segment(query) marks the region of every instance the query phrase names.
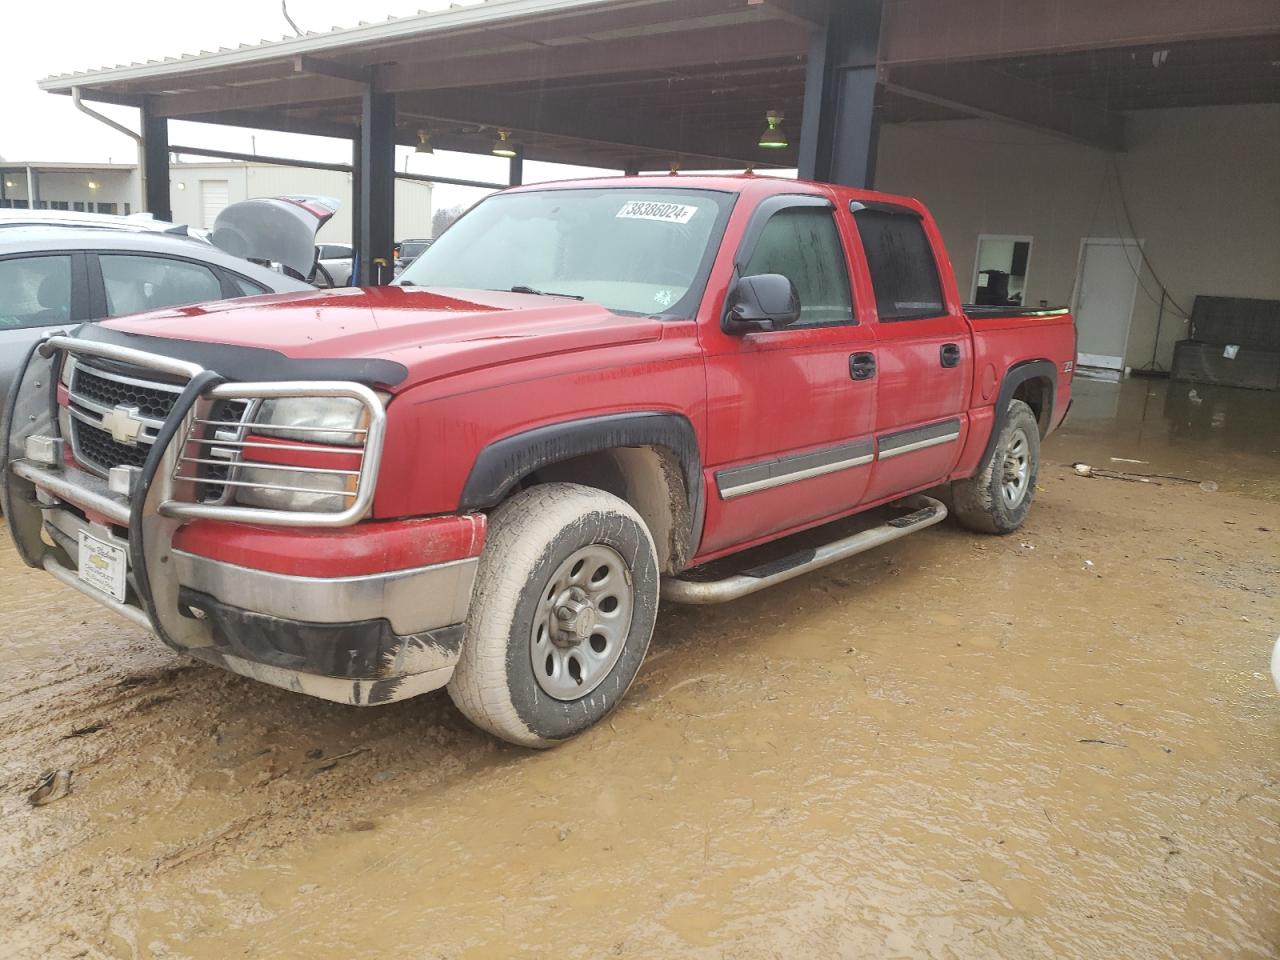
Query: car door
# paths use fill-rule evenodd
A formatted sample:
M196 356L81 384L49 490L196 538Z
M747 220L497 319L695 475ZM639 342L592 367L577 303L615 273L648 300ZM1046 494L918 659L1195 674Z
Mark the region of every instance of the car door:
M852 218L875 298L878 381L876 424L876 461L866 499L868 503L943 480L957 461L967 429L966 402L970 392L973 362L970 330L951 285L949 293L942 280L949 263L939 264L935 255L942 242L920 211L908 206L853 201L845 215Z
M701 552L706 555L852 510L862 498L870 478L877 401L872 330L856 321L846 245L829 200L818 196L788 195L764 199L749 220L735 263L735 278L772 273L787 276L797 288L801 306L801 321L781 329L734 334L717 325L702 330L708 383L707 441L708 505Z
M50 332L82 322L90 317L84 253L68 251L40 251L0 257L0 397L7 396L9 385L27 354L30 345Z

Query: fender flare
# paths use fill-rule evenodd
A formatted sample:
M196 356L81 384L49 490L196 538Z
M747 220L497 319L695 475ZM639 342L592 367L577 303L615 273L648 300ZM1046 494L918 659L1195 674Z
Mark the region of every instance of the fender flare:
M984 464L991 455L1000 432L1008 415L1008 405L1018 387L1028 380L1043 377L1050 381L1051 389L1046 419L1041 431L1046 431L1052 422L1057 400L1058 372L1056 364L1049 360L1040 359L1015 363L1004 374L997 397L991 431L978 464Z
M596 416L550 424L494 441L479 452L462 490L459 507L465 512L492 508L504 499L519 480L540 468L572 458L619 447L658 446L670 450L678 459L685 485L691 522L688 534L688 556L693 557L700 541L705 512L701 457L696 431L688 418L681 414L657 411L648 411Z

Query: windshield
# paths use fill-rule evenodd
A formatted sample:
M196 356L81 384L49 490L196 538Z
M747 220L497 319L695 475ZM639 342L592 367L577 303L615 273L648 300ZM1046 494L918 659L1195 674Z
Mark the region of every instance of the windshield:
M692 317L734 199L732 194L702 190L620 187L599 189L563 189L493 195L456 222L405 271L397 283L407 285L556 294L582 298L622 313Z

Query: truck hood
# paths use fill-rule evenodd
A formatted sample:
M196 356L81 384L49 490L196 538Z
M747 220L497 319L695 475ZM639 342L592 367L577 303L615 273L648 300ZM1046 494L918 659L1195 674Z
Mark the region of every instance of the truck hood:
M546 296L437 288L378 287L263 296L182 307L108 320L97 326L127 334L204 344L222 344L268 350L293 360L383 359L403 366L408 374L395 389L484 367L558 354L660 339L663 324L654 318L619 316L596 304Z

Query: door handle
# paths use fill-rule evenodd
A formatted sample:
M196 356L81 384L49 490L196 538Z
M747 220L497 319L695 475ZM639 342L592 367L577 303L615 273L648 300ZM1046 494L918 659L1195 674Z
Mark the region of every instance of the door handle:
M943 368L953 368L959 365L961 357L961 351L957 344L950 343L943 345L940 349L940 363Z
M863 352L849 355L849 370L851 379L855 381L869 380L875 376L876 370L876 361L873 353Z

